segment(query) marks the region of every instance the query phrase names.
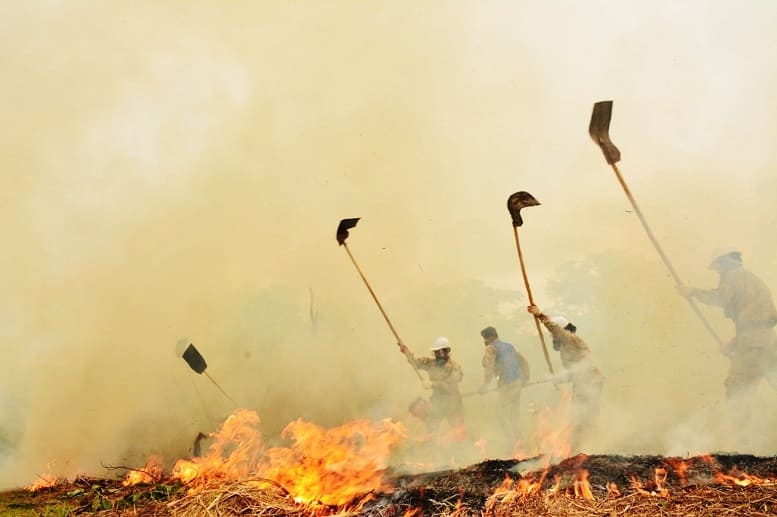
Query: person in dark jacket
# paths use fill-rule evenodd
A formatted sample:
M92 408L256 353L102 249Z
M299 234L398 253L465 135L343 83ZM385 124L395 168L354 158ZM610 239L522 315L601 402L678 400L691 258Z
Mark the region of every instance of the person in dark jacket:
M528 363L524 357L518 353L513 345L499 340L495 327L489 326L480 331L485 346L482 364L484 371L484 380L478 391L484 395L493 379L497 379L497 418L503 431L508 447L512 449L519 437L520 407L520 402L522 387L529 377Z

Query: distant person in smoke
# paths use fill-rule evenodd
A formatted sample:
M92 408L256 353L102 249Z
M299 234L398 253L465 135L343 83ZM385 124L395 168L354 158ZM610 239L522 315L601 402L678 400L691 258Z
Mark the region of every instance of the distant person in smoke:
M772 388L777 389L777 335L774 328L777 323L777 313L771 292L762 280L742 266L741 251L735 248L722 248L714 252L709 268L720 274L718 288L708 290L682 285L676 287L682 296L696 299L705 304L721 307L725 316L733 321L736 335L719 350L731 360L729 370L724 383L731 414L740 423L748 423L750 416L748 400L755 392L761 379L765 378Z
M459 385L464 375L459 364L450 358L451 347L447 338L443 337L437 337L431 350L434 357L426 357L416 358L406 345L400 342L399 347L406 357L409 363L419 370L425 370L428 374L429 380L424 383L424 388L432 390L428 406L423 409L423 420L426 424L428 429L433 432L437 430L441 422L445 420L451 428L461 428L463 424L463 406Z
M497 418L507 441L507 446L511 451L519 437L520 405L521 393L524 383L529 380L530 372L527 360L518 352L512 344L499 340L498 333L494 327L490 326L481 330L480 334L484 341L485 348L482 363L484 371L484 380L478 391L482 394L486 393L492 380L497 378Z
M576 334L577 327L566 318L560 315L550 317L544 314L540 308L535 305L529 305L527 311L537 317L549 331L552 337L554 350L559 352L565 372L557 377L560 382L570 382L572 386L572 413L571 418L572 430L570 440L572 446L577 448L582 437L593 429L598 418L601 397L604 381L604 377L592 362L590 350L585 341Z

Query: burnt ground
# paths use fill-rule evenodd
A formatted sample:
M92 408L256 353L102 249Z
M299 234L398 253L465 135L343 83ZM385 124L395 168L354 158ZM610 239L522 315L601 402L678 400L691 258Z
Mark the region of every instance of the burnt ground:
M748 455L712 455L681 459L653 456L578 455L543 470L540 457L525 461L509 460L489 460L461 469L410 475L388 472L385 477L395 488L389 493L367 494L348 508L318 506L314 508L298 505L281 487L259 490L235 482L212 486L196 497L186 495L187 489L176 482L164 481L155 484L124 487L116 480L82 478L35 492L17 490L0 493L0 515L12 517L85 515L89 514L150 516L181 515L360 515L381 517L491 515L498 517L512 515L777 515L777 457L759 457ZM491 497L506 480L533 482L535 487L530 494L514 491ZM575 494L575 483L584 468L588 472L592 501ZM721 473L729 475L729 480L715 479ZM739 480L744 486L736 486L733 480ZM746 478L745 474L763 479ZM656 485L657 468L660 475Z
M643 497L652 497L636 490L632 481L633 476L648 494L656 489L656 469L663 469L667 476L661 479L661 487L669 490L669 500L674 493L676 498L697 490L716 487L713 499L730 487L732 493L756 489L752 484L746 487L724 485L714 477L716 473L734 474L741 473L777 481L777 457L758 457L750 455L710 455L684 459L659 456L578 455L549 467L545 476L542 469L534 470L541 462L541 457L525 461L509 460L490 460L462 469L408 476L395 477L396 492L378 499L364 510L364 515L401 516L407 510L418 508L426 515L444 515L455 511L467 515L479 515L486 509L489 498L506 478L542 481L540 491L548 491L557 483L558 499L563 500L570 497L583 507L590 507L591 515L601 514L574 493L574 485L581 469L587 470L592 494L597 501L614 500L635 493ZM545 514L535 507L527 515ZM611 482L621 495L613 495ZM572 514L567 509L558 515ZM777 485L774 485L775 496L777 501ZM777 503L772 511L777 515ZM504 515L517 514L513 511Z

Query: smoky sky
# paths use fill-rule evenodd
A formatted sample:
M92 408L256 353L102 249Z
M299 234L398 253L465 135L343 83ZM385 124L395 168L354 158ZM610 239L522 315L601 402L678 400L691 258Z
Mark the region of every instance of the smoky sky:
M211 432L234 407L206 378L189 370L175 350L180 339L195 343L208 362L208 374L241 405L257 410L269 437L298 416L329 426L355 418L405 417L407 403L423 391L334 232L340 218L362 217L348 244L403 340L421 356L439 334L448 337L465 373L462 391L476 389L482 379L480 328L492 324L529 356L535 378L547 375L527 303L505 201L516 190L530 191L542 205L525 209L520 241L536 303L573 319L607 380L602 417L607 430L588 441L588 451L679 454L737 447L725 425L722 383L728 364L682 298L586 127L594 101L614 100L610 135L624 156L618 165L654 233L684 282L713 288L718 279L706 267L714 247L740 246L747 267L777 287L775 140L777 129L776 5L768 2L516 2L377 2L155 2L105 3L38 1L0 6L0 67L3 77L0 126L1 344L0 485L29 484L39 472L101 473L100 463L136 462L159 450L169 460L186 455L197 431ZM491 405L466 399L475 432L488 434ZM704 307L704 313L725 340L734 332L719 310ZM558 396L539 387L524 396L527 405L551 402ZM773 408L775 394L765 389L757 402ZM770 454L768 434L750 450Z

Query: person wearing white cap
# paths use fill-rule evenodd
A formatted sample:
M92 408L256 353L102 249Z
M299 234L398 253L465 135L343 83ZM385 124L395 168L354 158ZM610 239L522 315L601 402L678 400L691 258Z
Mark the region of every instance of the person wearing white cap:
M545 315L537 305L531 305L526 309L540 320L551 334L553 341L553 348L560 353L561 362L567 372L560 379L572 383L573 397L572 433L571 440L573 448L577 446L583 435L591 430L595 423L599 412L600 398L604 382L604 378L592 361L589 347L576 333L577 328L565 316L558 315L551 317Z
M463 375L460 365L449 357L451 348L447 338L442 336L435 339L431 348L435 357L426 357L416 358L404 343L399 343L400 349L406 356L408 361L418 369L426 371L429 377L429 381L424 383L424 387L432 391L429 410L426 420L427 425L430 431L435 431L442 420L446 420L450 427L461 429L463 425L463 407L461 394L459 388Z
M707 290L678 284L677 289L681 295L696 299L705 304L721 307L725 316L734 322L736 336L721 347L721 352L730 358L729 371L724 383L732 417L742 425L750 418L748 399L756 390L761 379L765 378L772 387L777 389L777 337L774 327L777 322L777 313L771 292L762 280L742 266L741 250L733 247L717 249L713 254L709 268L720 274L718 288Z

